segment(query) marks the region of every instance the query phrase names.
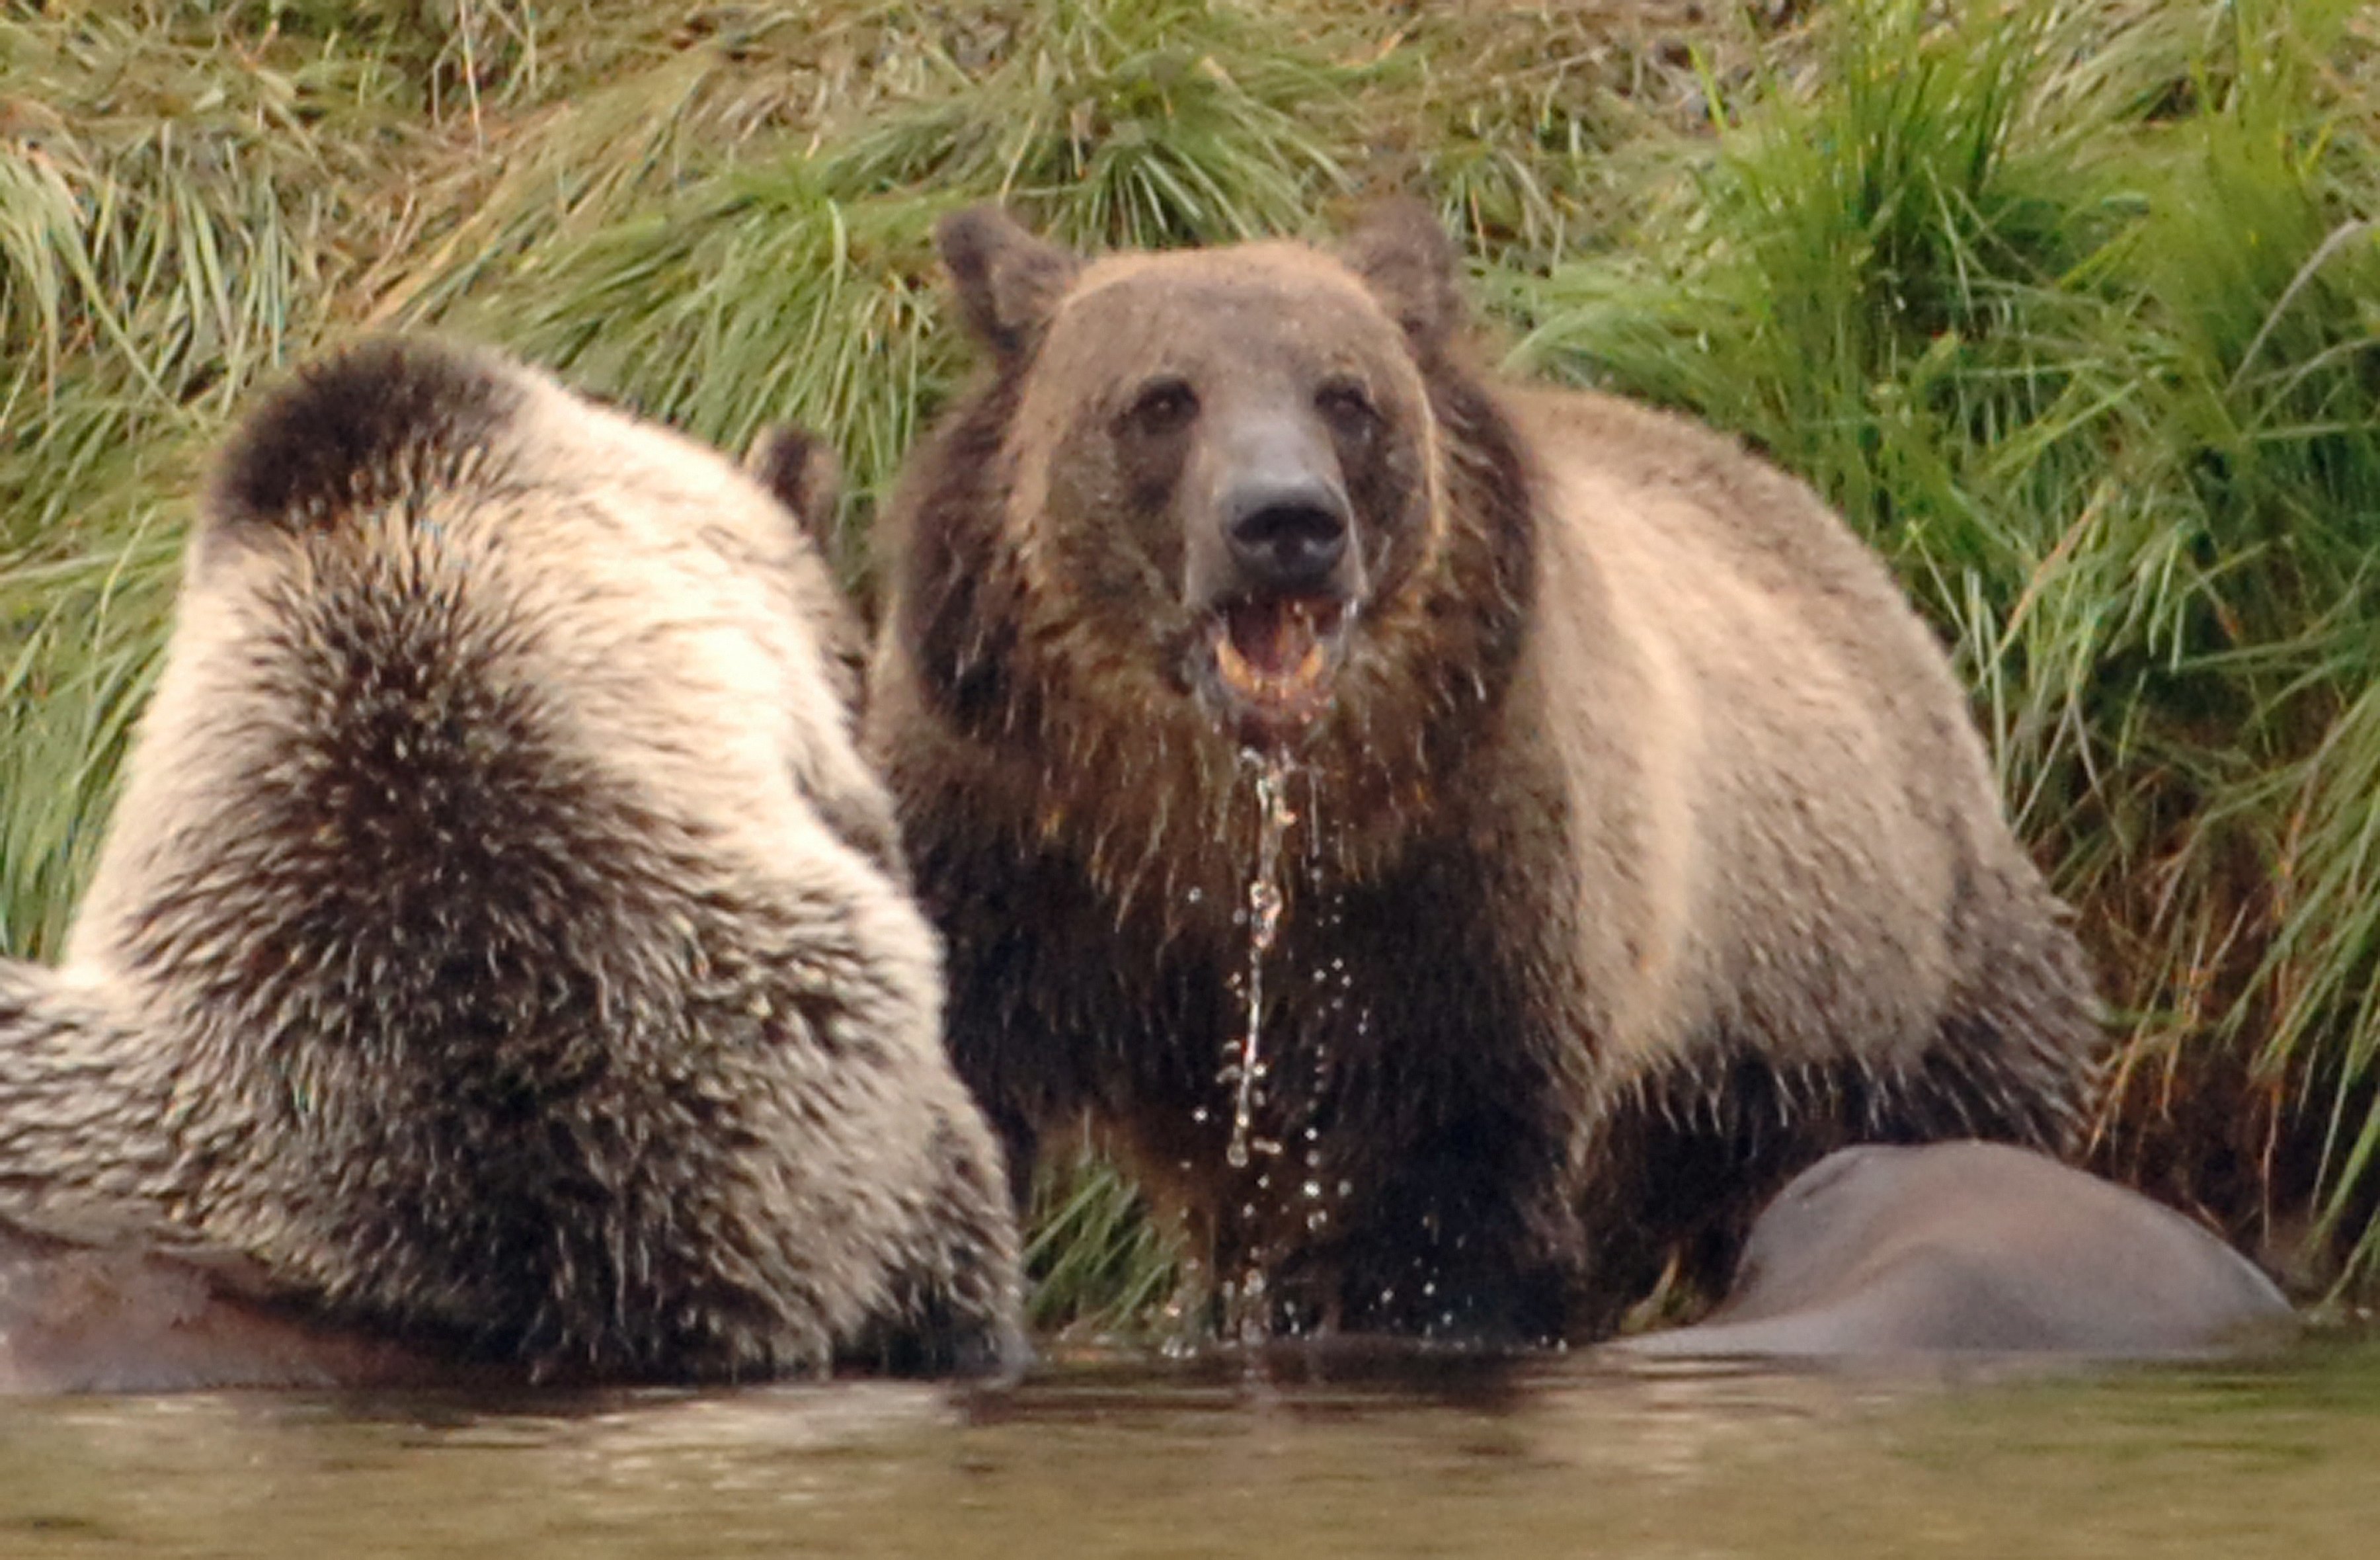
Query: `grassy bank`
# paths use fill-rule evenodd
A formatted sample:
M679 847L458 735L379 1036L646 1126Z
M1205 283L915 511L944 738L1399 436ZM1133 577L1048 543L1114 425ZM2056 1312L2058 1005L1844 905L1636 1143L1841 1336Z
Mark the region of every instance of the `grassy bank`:
M784 416L830 431L849 467L848 562L897 458L962 370L926 240L939 212L994 195L1083 246L1326 233L1368 189L1424 188L1465 238L1493 328L1519 364L1685 406L1755 440L1827 491L1887 553L1958 652L2026 835L2083 916L2123 1036L2098 1148L2103 1164L2208 1212L2309 1282L2380 1282L2380 27L2344 0L2043 0L1967 8L1844 0L1783 30L1652 2L1399 7L1099 0L713 6L602 0L296 0L230 4L0 6L0 942L17 953L54 952L94 847L126 729L152 671L195 463L259 377L361 327L434 324L504 341L594 388L732 446ZM1094 1175L1049 1188L1039 1251L1046 1316L1151 1308L1159 1250L1118 1187Z

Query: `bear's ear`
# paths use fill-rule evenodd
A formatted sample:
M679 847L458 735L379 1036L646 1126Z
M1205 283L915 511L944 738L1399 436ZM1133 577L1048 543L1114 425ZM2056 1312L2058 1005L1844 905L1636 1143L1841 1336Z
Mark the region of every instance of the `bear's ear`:
M1420 355L1433 356L1462 325L1465 311L1459 282L1460 255L1432 210L1418 199L1400 198L1374 204L1341 250L1341 260L1361 277L1406 332Z
M744 468L798 519L822 557L832 562L834 556L834 525L840 492L839 466L831 449L798 424L784 422L765 427L756 437L746 455Z
M967 326L1005 364L1027 355L1082 263L1077 256L1032 236L1000 208L987 205L967 209L944 218L936 228L937 246L953 281Z

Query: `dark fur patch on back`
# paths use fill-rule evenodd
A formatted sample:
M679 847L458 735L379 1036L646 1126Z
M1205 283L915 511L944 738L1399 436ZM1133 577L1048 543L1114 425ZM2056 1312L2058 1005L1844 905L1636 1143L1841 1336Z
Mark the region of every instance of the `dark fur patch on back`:
M748 911L687 901L677 885L699 882L705 847L555 736L560 697L503 666L516 630L494 603L453 591L402 589L369 555L334 557L271 609L272 713L252 735L276 760L253 769L225 814L241 820L157 882L127 952L288 1086L270 1130L299 1136L334 1182L299 1188L283 1209L301 1251L332 1253L333 1305L370 1326L470 1356L523 1361L539 1371L651 1373L705 1350L704 1326L756 1324L753 1299L694 1273L637 1271L635 1241L676 1239L662 1177L640 1177L601 1127L652 1055L766 1044L766 1022L733 1006L762 976L733 941L707 940L704 965L728 999L681 986L665 928ZM724 1111L686 1127L696 1138L734 1129ZM342 1238L371 1241L367 1254L339 1252Z
M423 469L449 465L485 445L516 409L521 393L489 361L465 349L418 339L382 339L362 343L301 372L243 422L220 462L208 506L211 519L225 528L258 524L298 530L330 525L346 511L409 486Z
M489 1017L515 1005L527 1013L593 962L543 940L582 936L593 950L636 947L634 938L593 935L609 911L639 890L644 857L619 841L660 838L659 824L633 817L601 769L555 740L553 697L500 665L512 628L458 591L406 590L366 559L337 559L272 603L272 715L254 718L249 738L275 759L251 771L237 803L243 826L157 886L134 947L176 964L175 980L223 1005L279 999L259 976L309 983L285 993L320 1009L308 1033L340 1034L342 1025L375 1030L402 1015L405 1032L465 1054L507 1026ZM206 938L235 923L243 946L281 954L284 936L303 944L301 955L225 964L207 951ZM528 950L514 969L514 990L490 976L514 946ZM224 881L243 884L243 896L226 896Z

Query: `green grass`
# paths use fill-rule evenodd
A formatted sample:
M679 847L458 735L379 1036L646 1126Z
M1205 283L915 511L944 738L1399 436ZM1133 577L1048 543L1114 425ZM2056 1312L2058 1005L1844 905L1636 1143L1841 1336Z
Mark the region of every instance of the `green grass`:
M1180 1242L1151 1218L1137 1192L1087 1150L1046 1165L1034 1190L1025 1259L1032 1293L1027 1320L1037 1330L1091 1342L1165 1343L1196 1335L1196 1322L1184 1312L1185 1270Z
M2017 0L1967 6L1840 0L1783 38L1722 17L1677 40L1608 6L1375 7L1346 0L990 0L963 6L860 0L736 6L616 0L0 6L0 947L54 955L84 876L170 603L177 537L204 450L261 378L357 329L426 324L489 336L731 448L782 417L829 431L847 465L846 562L857 567L875 499L968 361L949 323L928 239L939 213L991 197L1083 247L1328 234L1369 190L1420 187L1465 238L1490 323L1524 370L1594 381L1698 412L1811 478L1877 543L1956 649L2023 832L2082 913L2122 1031L2097 1149L2102 1165L2210 1212L2308 1278L2380 1285L2380 21L2346 0ZM1081 1167L1043 1188L1033 1245L1042 1324L1126 1332L1161 1313L1175 1268L1126 1188Z
M177 506L195 480L198 453L255 382L326 329L341 269L381 232L371 191L381 143L408 139L404 104L374 62L302 42L251 55L194 8L160 6L128 16L111 11L72 25L0 18L0 79L8 84L0 177L0 674L10 720L0 768L0 925L9 947L53 953L91 858L127 726L146 685L170 594Z

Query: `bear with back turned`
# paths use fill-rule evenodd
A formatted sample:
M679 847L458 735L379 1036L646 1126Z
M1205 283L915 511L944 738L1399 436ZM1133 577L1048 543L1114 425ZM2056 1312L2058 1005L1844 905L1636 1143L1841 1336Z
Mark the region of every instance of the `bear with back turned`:
M1943 654L1879 562L1809 490L1705 429L1606 396L1495 384L1467 365L1453 250L1427 213L1402 204L1378 213L1338 255L1287 242L1079 260L984 209L949 218L939 237L965 321L991 368L915 457L882 525L886 599L864 737L893 789L917 887L950 945L952 1050L1026 1178L1046 1137L1086 1126L1189 1231L1216 1274L1270 1327L1374 1329L1484 1340L1602 1334L1671 1263L1716 1286L1754 1212L1792 1174L1844 1142L1979 1137L2057 1150L2074 1133L2098 1041L2081 950L2003 819L1987 758ZM1249 906L1270 827L1282 865L1255 910L1275 932L1258 951Z
M335 1380L448 1363L552 1381L745 1380L850 1364L1002 1368L1017 1349L1018 1254L998 1145L941 1050L939 944L905 888L890 798L859 757L837 643L845 610L795 506L829 503L821 463L804 440L780 441L758 480L686 438L595 405L512 360L428 341L367 343L314 366L256 408L233 439L189 546L176 619L93 881L59 969L0 961L0 1383L158 1386Z

